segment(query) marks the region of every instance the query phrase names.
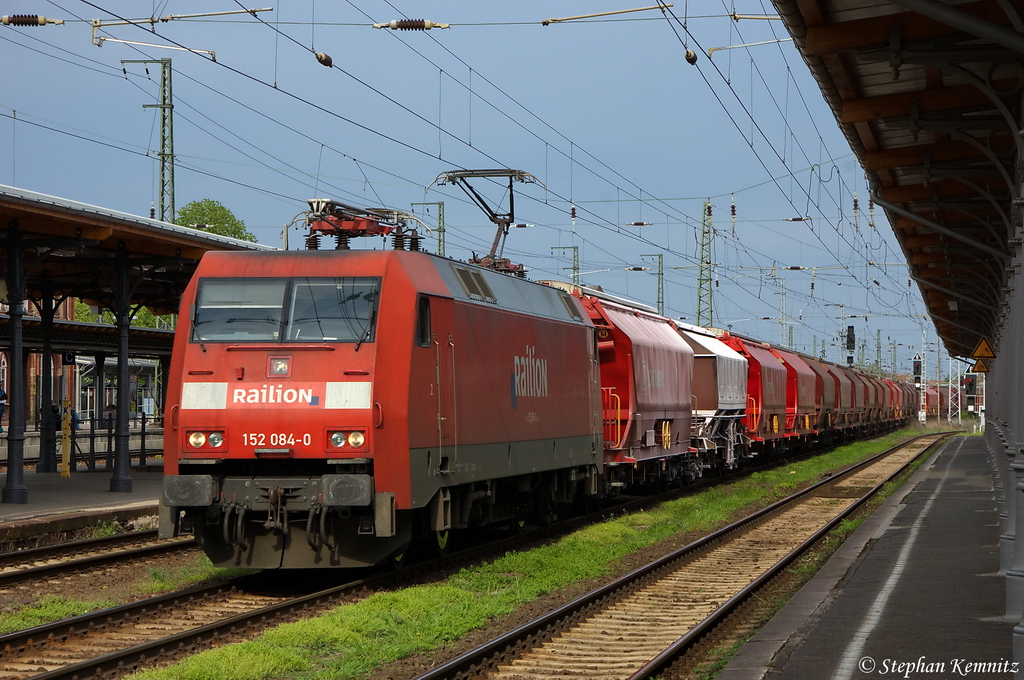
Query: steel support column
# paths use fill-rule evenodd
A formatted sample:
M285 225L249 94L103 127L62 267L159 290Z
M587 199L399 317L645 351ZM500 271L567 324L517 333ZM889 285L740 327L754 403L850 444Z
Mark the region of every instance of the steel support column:
M106 403L105 388L105 360L108 355L104 352L97 352L93 354L95 366L94 373L94 402L93 417L98 426L98 422L105 414Z
M43 346L41 351L40 372L40 425L39 452L36 468L36 473L57 473L55 424L52 413L53 395L53 359L52 338L54 314L53 289L44 287L38 306L40 314Z
M1013 363L1006 366L1007 379L1013 381L1013 386L1004 391L1002 407L1012 420L1009 442L1015 456L1010 477L1005 479L1004 486L1011 489L1015 497L1013 509L1009 507L1009 491L1007 511L1017 514L1012 531L1014 537L1013 564L1006 574L1006 616L1017 620L1012 636L1013 659L1019 664L1024 660L1024 591L1024 539L1016 541L1016 534L1024 527L1024 418L1021 414L1021 405L1024 401L1024 386L1020 383L1024 375L1024 363L1019 339L1024 328L1024 306L1020 287L1024 284L1024 255L1021 248L1021 239L1024 235L1024 208L1019 198L1014 203L1014 219L1017 226L1009 247L1012 253L1011 266L1007 271L1009 288L1007 295L1009 319L1009 331L1000 343L1000 351L1010 351ZM1022 130L1018 127L1017 138L1016 178L1018 186L1024 188L1024 148ZM1015 677L1024 678L1024 671L1017 671Z
M10 412L8 446L7 475L1 498L3 503L27 504L28 492L24 479L24 452L27 391L25 387L25 375L23 358L22 335L23 304L25 293L25 283L22 259L23 253L22 237L16 220L11 220L8 233L8 262L7 279L10 331L10 386L9 402Z
M115 257L117 284L114 308L118 344L117 367L116 409L114 460L114 471L110 483L110 492L132 492L132 480L130 476L129 425L129 377L128 334L131 317L131 291L129 271L129 258L125 245L120 243Z
M1007 372L1011 381L1004 406L1010 406L1007 411L1011 423L1009 443L1005 454L1010 461L1008 475L1005 481L1007 517L1005 536L1001 538L1001 553L1003 548L1003 538L1012 544L1012 560L1006 572L1006 618L1019 621L1024 613L1024 540L1016 541L1016 534L1024 525L1024 454L1024 422L1016 405L1024 402L1024 365L1017 342L1002 343L1001 351L1009 355L1006 363L1000 370ZM1021 295L1017 292L1024 283L1018 261L1016 257L1009 282L1011 287L1010 338L1017 338L1024 329L1024 308L1021 304Z

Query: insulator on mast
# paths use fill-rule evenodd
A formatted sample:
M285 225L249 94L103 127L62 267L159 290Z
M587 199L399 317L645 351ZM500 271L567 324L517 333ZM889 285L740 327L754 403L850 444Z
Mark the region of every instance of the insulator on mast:
M393 30L429 30L432 28L445 29L450 28L450 24L430 21L421 19L417 20L409 19L393 20L389 22L374 24L373 27L378 29L389 28Z
M59 19L53 19L38 15L5 15L0 18L0 24L4 25L23 26L43 26L48 24L59 25L63 25L65 20Z
M859 204L858 197L856 192L854 192L853 203L853 219L856 232L858 235L861 233L859 227Z

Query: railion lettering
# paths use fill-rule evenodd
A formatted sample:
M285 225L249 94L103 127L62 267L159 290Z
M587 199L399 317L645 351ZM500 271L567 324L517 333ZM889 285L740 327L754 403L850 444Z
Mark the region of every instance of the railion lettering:
M548 368L546 359L539 359L535 357L535 347L527 346L524 356L514 356L514 373L515 397L548 397Z
M237 388L233 389L232 404L253 404L310 403L313 399L313 390L309 388L285 388L283 384L275 385L265 384L258 388Z

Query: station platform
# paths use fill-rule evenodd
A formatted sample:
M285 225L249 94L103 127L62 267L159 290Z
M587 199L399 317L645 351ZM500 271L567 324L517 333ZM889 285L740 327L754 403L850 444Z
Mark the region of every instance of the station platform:
M1005 580L999 572L999 529L992 474L985 443L982 437L955 437L950 440L850 536L821 570L764 627L744 644L717 678L721 680L862 680L873 676L907 678L1012 678L1012 630L1017 621L1005 620Z
M94 473L83 466L64 479L56 473L38 473L30 469L25 469L24 480L29 501L24 504L0 503L0 545L27 539L34 536L75 531L112 519L128 521L157 514L163 479L162 459L148 460L145 467L131 467L132 492L110 492L110 483L113 473L100 465ZM0 489L6 484L6 474L0 474Z

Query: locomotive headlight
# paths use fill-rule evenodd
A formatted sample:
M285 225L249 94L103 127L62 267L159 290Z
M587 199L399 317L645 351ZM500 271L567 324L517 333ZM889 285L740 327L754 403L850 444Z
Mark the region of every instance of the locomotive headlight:
M337 448L341 448L345 445L346 439L345 433L341 432L333 432L330 437L330 441L332 445Z
M223 443L224 439L222 433L218 432L214 432L209 435L207 439L207 443L212 447L220 447Z
M194 432L189 435L188 441L190 445L195 448L199 448L203 447L207 440L207 438L205 434L201 432Z
M290 366L291 356L272 356L268 357L267 372L267 377L290 377Z
M354 448L358 448L363 446L365 439L363 433L359 432L353 432L348 435L348 444Z

